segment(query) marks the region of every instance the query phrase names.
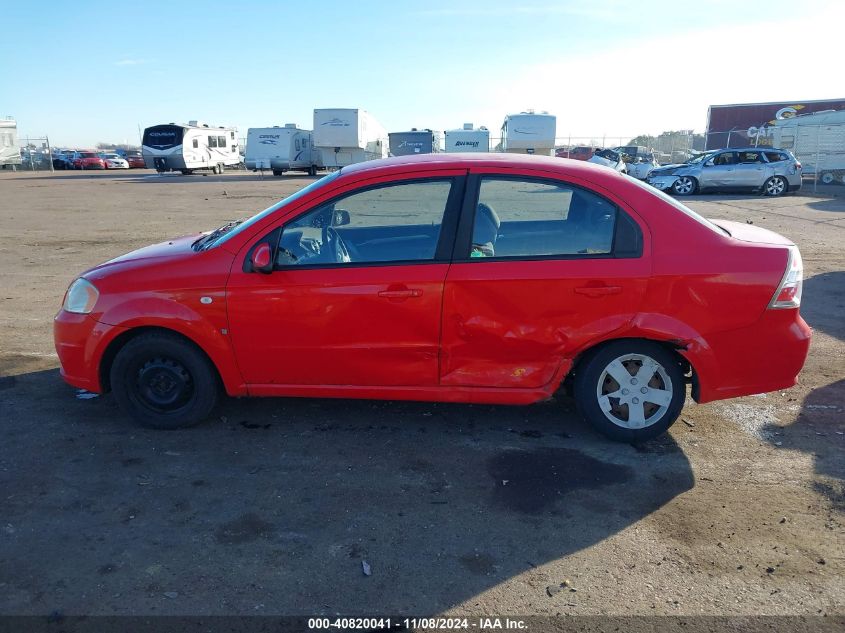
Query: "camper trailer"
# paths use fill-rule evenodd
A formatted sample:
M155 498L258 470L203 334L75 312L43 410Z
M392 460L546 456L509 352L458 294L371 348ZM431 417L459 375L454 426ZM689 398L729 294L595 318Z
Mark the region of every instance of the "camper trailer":
M507 115L501 128L502 136L501 147L502 151L510 153L534 154L546 156L552 156L554 151L556 131L556 117L545 112L535 113L531 110L517 114Z
M153 126L145 129L142 142L142 152L146 166L159 172L178 171L186 175L198 170L209 170L216 174L221 173L227 167L238 165L241 161L236 128L216 127L197 121L190 121L186 126L172 123Z
M8 165L13 169L22 163L20 150L18 144L16 120L10 119L0 119L0 167L5 169Z
M406 132L397 132L389 133L389 151L391 156L400 156L420 154L436 153L440 151L440 135L430 129L418 130L415 128Z
M245 161L246 169L257 170L272 170L273 175L279 176L288 171L303 171L315 176L320 166L319 153L313 147L311 130L299 129L294 123L289 123L282 127L276 126L264 128L248 128Z
M829 110L775 120L770 127L760 130L760 135L765 135L773 147L791 151L801 163L804 175L814 175L821 184L845 183L845 110Z
M465 152L489 152L489 131L486 127L474 128L472 123L465 123L461 129L445 130L445 150L448 153Z
M388 157L388 133L368 112L358 109L314 109L313 145L320 153L322 164L327 168L336 168L360 162Z

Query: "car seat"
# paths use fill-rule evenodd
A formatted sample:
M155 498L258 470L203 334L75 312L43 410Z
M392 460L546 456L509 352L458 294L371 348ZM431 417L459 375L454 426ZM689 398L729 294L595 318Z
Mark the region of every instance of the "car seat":
M501 221L495 211L488 205L480 202L477 206L475 215L472 239L472 248L473 252L472 256L479 256L492 257L495 253L495 246Z

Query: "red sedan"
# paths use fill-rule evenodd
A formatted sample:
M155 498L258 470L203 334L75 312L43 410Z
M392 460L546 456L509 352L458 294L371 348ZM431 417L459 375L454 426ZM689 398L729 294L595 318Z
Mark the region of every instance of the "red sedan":
M526 404L550 398L561 389L573 392L581 414L603 433L616 440L637 441L662 433L678 418L690 383L692 397L699 403L793 386L809 348L810 330L799 314L803 266L797 247L786 238L757 226L706 220L673 199L637 181L590 164L534 156L439 154L379 160L342 168L249 219L141 249L92 268L72 283L55 320L55 342L66 382L93 392L113 391L120 406L139 423L163 429L193 424L209 416L222 390L232 396L303 396Z
M130 152L126 154L126 159L128 163L130 168L146 168L145 161L143 155L139 152Z
M73 163L75 169L105 169L105 163L101 156L97 153L92 151L84 151L79 152Z

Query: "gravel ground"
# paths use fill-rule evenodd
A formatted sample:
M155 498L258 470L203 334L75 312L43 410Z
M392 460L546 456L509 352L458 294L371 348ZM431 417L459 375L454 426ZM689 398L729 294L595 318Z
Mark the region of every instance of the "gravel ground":
M845 434L845 199L832 197L697 196L688 204L706 216L753 222L795 239L803 253L806 277L803 310L816 335L799 386L780 392L705 405L689 404L669 434L644 446L609 444L580 421L568 400L518 407L289 399L226 401L213 421L185 431L154 432L127 423L110 396L82 399L58 377L50 325L67 284L83 269L136 247L252 214L311 181L300 177L265 178L242 172L218 176L159 176L142 170L129 173L0 174L0 419L0 614L403 614L598 615L845 615Z

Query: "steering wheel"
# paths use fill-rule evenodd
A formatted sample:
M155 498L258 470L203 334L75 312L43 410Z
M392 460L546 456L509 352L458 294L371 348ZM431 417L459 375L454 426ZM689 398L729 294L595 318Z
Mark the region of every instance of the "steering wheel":
M329 247L332 255L333 261L337 263L347 263L351 262L351 258L348 249L340 236L334 228L330 226L324 226L322 230L322 240L324 248Z

